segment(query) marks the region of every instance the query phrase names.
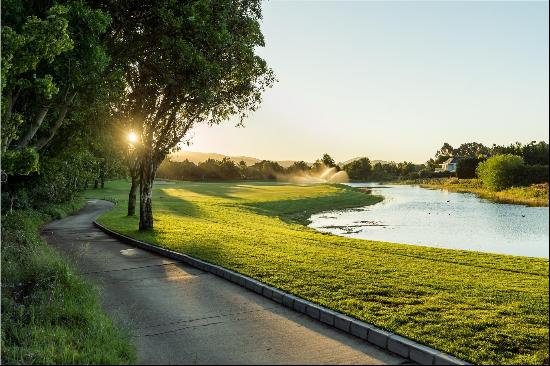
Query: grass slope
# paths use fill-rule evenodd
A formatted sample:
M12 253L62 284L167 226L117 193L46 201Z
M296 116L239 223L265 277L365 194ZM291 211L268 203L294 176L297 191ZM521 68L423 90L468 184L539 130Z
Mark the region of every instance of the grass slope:
M184 183L157 185L154 191L155 230L148 232L137 232L138 219L125 217L128 184L124 182L109 182L108 189L86 192L89 197L119 200L117 207L100 218L100 222L121 233L194 256L239 272L301 297L347 314L475 363L539 364L548 363L548 260L423 247L346 238L317 232L292 221L304 222L306 215L319 210L364 205L376 202L380 199L351 189L328 185L301 186L270 183Z
M42 211L22 210L2 217L2 331L1 336L2 364L125 364L135 361L135 353L129 342L129 337L118 330L102 311L98 301L98 294L93 287L78 276L56 252L42 241L38 234L39 227L47 221L60 218L84 205L82 200L64 205L49 205Z

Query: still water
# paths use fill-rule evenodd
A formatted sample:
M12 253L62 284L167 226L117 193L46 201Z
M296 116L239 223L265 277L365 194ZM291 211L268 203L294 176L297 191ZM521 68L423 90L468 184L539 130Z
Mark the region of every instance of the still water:
M408 185L381 185L370 183L349 183L349 185L359 187L372 187L372 194L381 195L385 198L381 203L356 209L325 212L311 216L312 222L309 226L318 230L348 237L436 247L545 258L549 258L549 207L533 207L496 203L468 194L427 189Z

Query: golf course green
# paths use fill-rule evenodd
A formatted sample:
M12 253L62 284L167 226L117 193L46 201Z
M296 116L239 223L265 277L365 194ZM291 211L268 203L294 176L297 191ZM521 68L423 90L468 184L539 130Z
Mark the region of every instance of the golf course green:
M98 221L119 233L196 257L241 273L300 297L362 320L474 363L487 364L548 364L549 279L548 260L544 259L491 254L353 239L320 233L303 225L312 213L333 209L359 207L379 202L382 198L341 185L297 185L272 182L227 182L223 183L161 182L153 190L154 231L138 232L138 217L126 217L126 205L129 183L125 181L107 182L105 189L86 190L86 198L103 199L118 202L114 209L100 217Z

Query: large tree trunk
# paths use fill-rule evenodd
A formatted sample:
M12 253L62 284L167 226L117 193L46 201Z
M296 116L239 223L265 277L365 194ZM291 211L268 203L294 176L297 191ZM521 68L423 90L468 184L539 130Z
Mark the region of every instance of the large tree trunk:
M156 171L156 165L151 152L146 152L142 157L140 164L140 217L139 230L149 230L153 228L152 196L153 183Z
M132 174L131 180L131 184L128 201L128 216L133 216L135 215L136 203L136 194L138 186L138 179L137 175Z
M20 149L27 147L32 138L33 138L40 127L46 116L51 106L43 106L39 111L37 115L29 128L23 137L22 137L17 146Z
M106 165L104 160L103 160L100 166L100 171L99 175L100 183L100 188L103 189L104 189L105 177L105 171Z
M35 146L36 149L39 150L45 147L51 140L55 135L65 119L70 106L72 103L76 95L74 91L62 105L60 109L55 123L50 129L48 136L40 138L37 142Z

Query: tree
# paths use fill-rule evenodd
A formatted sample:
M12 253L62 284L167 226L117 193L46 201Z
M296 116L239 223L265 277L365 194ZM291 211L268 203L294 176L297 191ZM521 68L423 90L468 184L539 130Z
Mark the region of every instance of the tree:
M425 164L426 168L427 171L434 172L436 168L440 167L439 166L434 159L430 158Z
M397 164L397 171L399 176L401 177L405 177L412 173L416 171L416 167L415 164L408 162L404 161L406 162L401 162Z
M85 187L89 181L98 180L98 187L101 181L117 174L118 160L115 145L110 140L111 127L108 104L113 102L117 89L122 87L116 76L108 71L109 60L102 37L110 21L108 14L92 7L86 1L59 0L31 1L10 0L2 2L2 171L10 177L2 189L10 197L10 201L19 200L19 207L29 206L38 207L46 202L62 202L70 199Z
M482 144L475 142L469 143L464 143L459 146L459 148L455 149L453 153L454 156L464 157L481 158L487 158L490 154L490 149Z
M290 173L295 174L293 173L305 172L309 171L310 167L309 164L304 161L294 161L292 165L287 168L287 172Z
M521 156L523 152L523 147L521 143L520 142L516 142L516 143L505 146L493 144L492 148L491 149L491 155L497 155L510 154L514 155Z
M21 103L22 95L29 94L35 98L48 102L59 91L49 74L37 74L37 69L40 63L52 63L55 57L73 47L67 28L69 23L64 16L67 9L61 6L52 7L46 11L48 18L42 20L20 2L4 2L2 4L2 50L1 65L2 121L1 130L2 136L1 147L4 170L9 174L27 174L38 170L38 154L34 154L34 149L27 149L25 145L17 149L13 148L9 154L3 154L11 147L12 141L20 138L27 121L32 118L37 123L42 121L45 117L44 108L31 108L30 103ZM10 171L9 167L20 167L15 171ZM27 165L23 170L21 165Z
M284 168L278 163L274 161L264 160L254 164L251 168L258 171L261 179L275 179L280 174L284 173Z
M480 159L473 157L466 157L460 159L457 164L456 170L456 174L457 178L463 179L467 179L476 178L476 169L480 162Z
M135 216L136 204L137 192L139 185L140 166L139 153L139 144L135 141L129 141L124 143L126 146L124 158L123 160L129 174L131 182L128 197L127 216Z
M247 176L248 167L245 161L243 160L241 160L238 165L238 167L240 174L241 178L245 179Z
M230 158L226 157L225 157L220 161L218 163L221 176L221 179L239 179L241 175L240 176L240 171L238 166Z
M371 177L371 173L372 169L370 161L368 158L361 158L344 165L343 170L348 174L349 178L356 180L367 180Z
M454 156L454 149L449 143L445 142L441 148L436 152L435 157L436 163L440 164L441 163L446 160L450 157Z
M312 165L310 169L314 172L319 172L326 167L322 161L321 159L317 159Z
M261 101L261 93L274 82L273 74L264 61L254 53L256 47L263 46L264 42L259 23L261 16L261 2L257 0L248 1L242 0L193 1L179 2L170 0L135 2L113 1L107 4L113 17L113 25L109 37L112 53L124 66L124 79L127 85L123 100L115 111L126 124L139 135L140 191L140 231L153 228L152 197L153 180L159 165L165 157L196 123L217 124L233 115L239 115L241 123L249 111L254 111Z
M329 154L325 153L322 158L321 161L325 166L330 168L332 167L336 167L336 164L334 160Z
M45 148L52 140L66 120L72 106L78 97L85 98L88 105L95 103L93 97L98 91L98 85L104 82L104 73L109 62L101 38L110 22L109 16L100 10L90 8L84 2L72 1L52 6L49 2L6 1L2 3L2 97L5 107L2 111L2 151L13 150L17 152L27 149L39 151Z
M384 181L388 179L389 179L388 173L384 167L384 165L379 162L377 162L372 168L371 179L375 181Z
M547 142L541 141L537 143L536 141L533 141L523 147L522 156L526 164L533 165L549 165L549 146Z

